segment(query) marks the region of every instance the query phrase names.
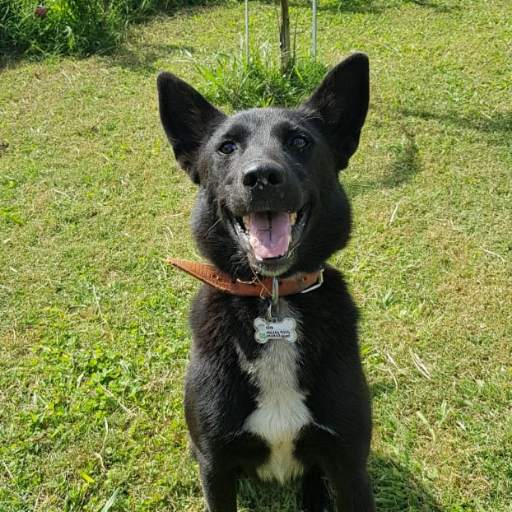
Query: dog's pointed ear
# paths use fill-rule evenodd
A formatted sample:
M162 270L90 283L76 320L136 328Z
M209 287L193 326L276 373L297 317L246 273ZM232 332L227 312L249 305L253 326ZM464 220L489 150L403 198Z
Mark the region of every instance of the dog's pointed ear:
M203 96L187 83L171 73L161 72L157 79L160 118L165 132L173 148L175 156L181 168L185 170L194 183L199 184L199 177L195 164L198 150L206 135L212 133L215 126L223 120L226 116L209 103Z
M333 142L338 158L337 164L339 169L344 169L348 164L348 160L357 148L362 127L365 121L369 103L369 59L364 53L354 53L341 62L329 71L320 85L312 95L300 108L313 117L319 119L321 129Z

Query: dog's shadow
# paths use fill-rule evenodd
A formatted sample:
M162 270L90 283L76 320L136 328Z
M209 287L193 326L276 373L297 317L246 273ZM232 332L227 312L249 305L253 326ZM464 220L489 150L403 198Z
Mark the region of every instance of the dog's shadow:
M344 187L349 196L353 197L361 195L363 196L376 190L383 189L393 189L411 181L418 174L422 172L423 166L421 159L421 153L416 141L416 135L413 128L403 124L400 128L400 136L390 148L390 160L383 168L383 172L381 176L372 179L367 177L362 178L358 175L346 176L343 181Z
M369 462L369 469L372 479L377 511L382 512L445 512L444 508L427 489L424 484L407 469L389 458L374 453ZM238 498L240 512L297 512L298 508L297 497L300 491L300 484L290 484L283 487L274 485L262 486L244 477L239 481Z
M375 454L369 461L369 470L371 475L377 510L381 512L444 512L445 509L430 492L424 484L405 467L385 456Z

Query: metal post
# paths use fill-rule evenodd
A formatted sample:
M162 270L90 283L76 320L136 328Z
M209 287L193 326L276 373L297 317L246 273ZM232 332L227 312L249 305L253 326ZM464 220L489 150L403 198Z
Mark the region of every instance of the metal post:
M245 46L246 62L248 65L249 61L249 50L250 52L249 43L249 0L245 0Z
M317 0L312 0L312 56L315 61L316 58L316 30L317 8Z

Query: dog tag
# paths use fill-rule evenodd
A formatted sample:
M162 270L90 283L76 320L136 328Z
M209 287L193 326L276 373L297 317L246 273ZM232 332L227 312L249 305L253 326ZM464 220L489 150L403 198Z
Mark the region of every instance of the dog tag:
M259 317L254 320L253 324L255 329L255 339L258 343L263 344L272 339L281 339L291 344L297 340L296 321L292 318L285 318L281 321L273 320L266 320L260 317Z

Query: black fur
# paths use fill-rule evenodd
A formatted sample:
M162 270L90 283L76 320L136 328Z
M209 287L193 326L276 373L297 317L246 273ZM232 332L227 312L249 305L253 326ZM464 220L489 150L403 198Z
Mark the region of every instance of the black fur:
M369 71L367 56L355 53L331 70L311 98L298 109L252 109L227 118L190 86L170 73L162 73L158 78L161 121L180 165L199 187L191 225L198 248L216 267L234 277L250 281L255 275L284 277L325 268L323 285L313 292L282 297L274 313L280 319L289 315L298 321L299 338L291 345L278 338L261 345L254 340L254 319L267 316L268 300L228 295L204 284L194 302L190 316L194 339L185 388L185 410L194 454L199 462L203 491L209 512L236 512L236 478L241 469L250 475L281 475L280 470L268 465L282 446L274 439L287 439L287 414L277 418L267 417L267 412L288 410L292 439L291 452L282 451L287 467L284 476L300 473L303 479L301 509L305 512L334 511L324 477L328 478L334 490L339 512L374 512L374 505L366 464L372 435L368 390L362 370L357 340L357 312L340 273L325 264L326 259L347 244L351 223L349 203L338 180L338 171L346 167L357 146L368 107ZM283 257L256 258L244 230L243 218L263 212L270 216L279 212L298 212L289 248ZM273 383L282 383L288 389L272 389ZM255 417L264 408L265 414Z

